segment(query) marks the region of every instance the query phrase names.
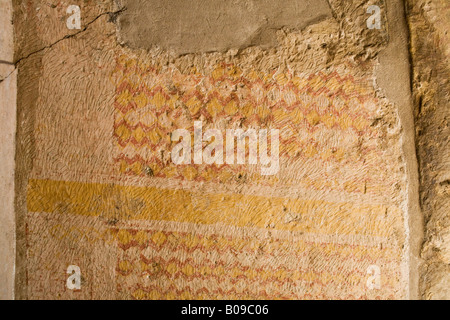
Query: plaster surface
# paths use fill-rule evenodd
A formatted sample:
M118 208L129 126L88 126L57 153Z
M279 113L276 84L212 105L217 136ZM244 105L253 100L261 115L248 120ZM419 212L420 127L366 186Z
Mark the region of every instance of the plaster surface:
M157 46L163 49L170 49L179 54L218 51L226 51L230 49L239 49L251 46L272 47L277 44L276 33L280 28L295 29L302 29L308 25L330 17L332 13L327 0L289 0L281 2L269 0L236 1L232 0L198 0L188 1L166 0L153 0L147 1L125 0L121 4L128 9L119 17L119 21L122 43L132 47L149 48Z
M11 1L7 0L0 0L0 124L0 197L0 299L14 299L15 236L14 193L15 144L16 112L16 72L14 67L11 62L13 61L13 40L12 7Z
M13 44L10 1L0 0L0 41L0 119L2 123L0 166L1 189L0 232L0 298L14 298L14 273L17 299L67 298L72 299L191 299L246 297L405 299L448 297L449 270L448 220L448 50L445 45L448 8L440 1L409 0L406 13L403 0L382 1L362 0L278 1L161 0L73 1L82 8L82 30L66 30L67 2L14 1L16 39ZM175 166L170 162L170 133L177 128L190 128L194 120L205 122L205 128L274 127L281 129L281 171L276 177L260 178L253 167ZM64 287L66 267L76 263L83 271L83 291L73 292ZM366 7L375 4L382 8L382 29L368 30ZM381 289L367 289L367 270L373 264L381 266ZM246 285L238 288L233 281L237 273ZM18 76L11 62L15 59L19 72ZM17 151L13 148L17 125ZM231 271L221 265L235 265ZM20 92L16 100L16 81Z

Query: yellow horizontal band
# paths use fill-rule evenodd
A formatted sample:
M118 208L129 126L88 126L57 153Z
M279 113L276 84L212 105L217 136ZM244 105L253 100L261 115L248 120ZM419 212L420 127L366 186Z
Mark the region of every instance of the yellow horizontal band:
M163 189L151 187L125 186L121 185L48 180L30 180L28 185L27 206L29 212L43 212L89 216L99 216L108 220L157 220L203 224L221 224L239 227L251 227L322 234L357 235L388 237L394 233L394 227L401 225L401 212L398 208L379 205L365 205L317 200L308 200L236 194L212 194L196 191Z

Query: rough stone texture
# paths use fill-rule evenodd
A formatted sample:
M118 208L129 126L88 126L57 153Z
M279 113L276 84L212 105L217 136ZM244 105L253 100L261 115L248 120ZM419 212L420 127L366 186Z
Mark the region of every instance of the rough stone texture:
M16 87L17 75L14 67L11 62L13 61L13 46L12 6L10 0L0 0L0 125L0 164L0 222L0 300L9 299L14 299L14 293L15 233L14 205L14 153L16 117Z
M409 253L407 262L409 269L409 299L418 299L420 295L419 290L419 269L422 263L420 256L420 252L423 239L423 217L420 209L418 168L415 145L414 116L412 107L411 86L406 84L411 83L408 47L408 37L407 24L405 16L403 2L388 2L387 10L389 19L389 42L387 47L379 55L379 59L380 63L377 69L376 76L376 81L383 93L385 95L398 106L399 115L402 126L402 144L406 165L405 167L407 179L407 199L408 225L406 234L409 246Z
M412 118L405 57L407 37L403 23L402 2L329 0L325 10L322 2L310 2L311 17L290 25L292 17L272 18L280 9L275 2L263 2L267 23L247 22L253 33L241 28L223 43L205 42L192 46L145 36L145 27L133 2L125 1L129 8L123 11L124 1L33 1L14 1L16 42L15 55L19 71L17 167L16 176L17 254L16 290L18 299L73 298L77 299L116 298L128 299L283 298L381 298L402 299L415 296L414 236L411 223L418 209L413 196L417 186L412 132ZM205 128L279 128L281 171L273 177L260 177L258 168L250 165L228 166L205 165L175 166L170 161L170 133L177 128L191 129L195 120L202 120ZM68 31L65 26L67 5L80 4L83 21L82 31ZM82 291L70 291L65 286L67 265L79 265L83 275ZM368 30L366 8L373 3L383 7L382 30ZM369 265L381 267L381 288L372 290L366 286ZM216 18L217 9L205 7L201 13ZM186 54L199 44L206 51L220 51ZM243 2L236 2L221 19L229 16ZM275 27L276 42L264 29ZM161 34L173 23L164 19ZM193 20L187 16L182 25Z
M450 129L449 125L450 107L449 101L450 91L450 51L448 30L450 26L450 7L448 1L442 0L408 0L408 17L411 34L411 47L414 99L416 126L417 149L420 167L420 193L421 203L426 225L425 241L423 245L422 256L426 262L421 273L421 289L424 299L450 299L450 139Z
M121 30L121 37L122 43L132 47L149 48L156 46L166 50L171 50L178 54L217 51L227 51L231 49L242 49L251 45L266 48L276 46L276 32L282 28L291 29L302 29L310 24L331 16L331 10L326 0L307 0L303 1L291 0L283 1L282 5L270 0L251 0L247 1L223 0L194 0L188 1L166 0L147 0L143 1L129 0L122 0L120 5L128 9L118 19Z

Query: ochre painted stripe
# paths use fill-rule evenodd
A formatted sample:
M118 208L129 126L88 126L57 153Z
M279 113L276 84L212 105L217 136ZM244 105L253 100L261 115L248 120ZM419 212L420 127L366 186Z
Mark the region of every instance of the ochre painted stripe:
M319 200L306 200L236 194L208 194L196 191L164 189L152 187L124 186L120 185L46 180L30 180L28 185L27 206L29 212L42 212L102 217L108 220L158 220L204 224L214 224L219 223L240 227L252 227L281 230L301 231L311 233L349 235L354 234L383 237L390 237L394 232L394 226L401 226L401 212L399 208L376 205L360 205L349 203L336 203Z

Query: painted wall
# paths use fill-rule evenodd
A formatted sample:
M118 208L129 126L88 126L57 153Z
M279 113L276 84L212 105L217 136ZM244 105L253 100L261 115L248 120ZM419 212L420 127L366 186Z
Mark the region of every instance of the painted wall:
M272 1L220 2L216 7L199 0L194 3L198 10L186 10L179 2L143 1L32 1L13 1L15 34L14 62L18 69L15 219L17 224L16 298L23 299L110 299L313 298L403 299L419 297L419 281L423 272L420 254L423 230L419 199L419 171L423 182L423 162L417 170L415 132L419 119L413 108L420 99L411 97L410 52L408 37L413 15L406 21L403 1L323 1L287 2L289 10ZM216 132L216 141L232 129L279 130L279 169L264 176L260 155L255 163L204 163L189 157L190 164L175 164L172 156L179 141L173 134L184 129L192 139L185 149L207 148L211 141L195 142L200 122L203 132ZM379 28L369 28L367 21L377 11L367 11L370 5L380 6ZM80 6L80 28L70 29L76 11L67 12L69 5ZM416 90L417 76L423 69L416 69L413 82ZM249 19L236 19L245 11Z

